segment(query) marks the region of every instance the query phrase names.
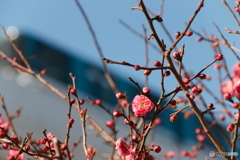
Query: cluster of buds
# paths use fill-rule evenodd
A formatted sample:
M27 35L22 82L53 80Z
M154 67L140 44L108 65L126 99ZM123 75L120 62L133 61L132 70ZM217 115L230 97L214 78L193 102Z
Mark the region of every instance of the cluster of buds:
M195 87L192 87L191 91L196 95L200 94L202 92L202 88L197 86L193 86Z
M226 131L228 132L232 132L234 129L235 128L235 124L231 123L227 126Z

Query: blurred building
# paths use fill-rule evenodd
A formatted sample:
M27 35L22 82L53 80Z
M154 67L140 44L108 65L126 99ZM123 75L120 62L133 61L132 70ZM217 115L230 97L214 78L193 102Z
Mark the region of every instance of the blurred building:
M96 99L102 99L109 109L113 110L117 103L115 96L105 78L103 70L98 66L84 60L84 57L80 58L68 53L67 51L59 50L57 46L48 45L44 41L30 35L25 34L20 36L15 42L20 49L29 60L29 62L35 71L40 72L42 69L47 68L47 74L46 79L64 93L67 93L67 85L72 84L72 81L68 74L72 72L76 79L77 88L81 97L87 101L84 107L88 108L88 114L98 121L100 125L104 127L105 121L110 119L99 107L89 105L86 96ZM47 128L54 134L59 134L58 137L64 139L66 127L67 114L67 103L43 86L32 77L18 73L11 68L8 63L0 60L1 72L0 84L4 84L1 88L0 93L6 96L6 103L15 107L9 109L13 113L18 105L23 106L23 116L17 120L16 125L23 137L26 131L33 130L34 134L37 138L41 138L41 132L43 128ZM176 152L183 150L191 150L191 145L197 145L196 135L194 131L197 127L201 128L196 116L192 116L187 121L183 118L183 114L179 114L178 119L175 123L169 122L169 115L174 112L171 110L167 110L159 115L162 121L156 132L155 139L155 144L162 146L163 151L172 150ZM127 80L121 79L119 75L113 74L114 79L121 92L127 92L130 101L139 92L135 86ZM19 57L7 40L1 40L0 45L2 51L11 57ZM207 138L206 149L200 152L201 157L205 157L210 151L215 150ZM79 130L80 126L77 122L77 128L73 128L74 133L73 138L77 139L81 133ZM123 130L119 129L119 134L125 134L128 128L124 124L119 124ZM89 142L96 142L98 138L94 139L92 135ZM97 145L101 147L105 142L99 141ZM226 144L222 137L219 135L218 139L222 139L222 144ZM73 111L73 117L78 118L77 113ZM157 96L153 94L153 99L157 100ZM107 149L103 149L102 152L107 152ZM76 155L83 154L77 151ZM215 127L214 132L219 132Z

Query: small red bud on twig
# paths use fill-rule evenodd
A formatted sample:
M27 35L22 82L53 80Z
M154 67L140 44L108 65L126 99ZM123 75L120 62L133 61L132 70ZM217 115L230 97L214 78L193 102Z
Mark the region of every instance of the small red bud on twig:
M188 31L184 34L187 36L192 36L193 32L192 31Z
M152 149L154 151L157 153L159 153L161 151L161 147L159 146L153 146Z
M102 105L102 101L99 99L98 98L95 102L96 105Z
M175 122L177 118L177 115L176 114L172 114L170 117L170 122Z
M172 73L169 71L167 71L163 73L163 76L168 76Z
M175 38L178 39L181 35L181 33L180 32L176 32L175 34Z
M156 60L155 62L154 60L154 66L159 67L161 67L161 62L160 62Z
M79 102L80 105L83 105L85 101L82 99L80 99Z
M77 89L71 88L70 91L71 94L75 96L77 95L76 90Z
M232 132L234 130L235 126L233 123L231 123L227 126L226 131L228 132Z
M150 70L144 70L144 73L142 73L146 76L150 75L152 71Z
M123 113L119 111L114 111L113 114L114 117L119 117L123 116Z
M223 59L223 55L219 53L215 55L216 60L218 60L218 61Z
M140 66L139 65L135 65L134 68L136 70L140 70Z

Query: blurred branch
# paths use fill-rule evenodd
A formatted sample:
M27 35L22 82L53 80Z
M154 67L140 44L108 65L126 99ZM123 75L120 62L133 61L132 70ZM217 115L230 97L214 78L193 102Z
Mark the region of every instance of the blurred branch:
M99 54L100 58L103 57L104 57L101 49L99 44L95 33L87 16L79 1L77 0L75 0L75 2L83 17L91 34L95 45ZM102 61L102 65L104 69L106 80L107 78L108 82L115 94L119 92L117 87L107 68L106 64Z
M232 49L227 40L223 35L218 26L213 22L214 26L216 27L219 32L221 36L224 40L228 48L230 48L230 49L239 61L240 61L240 58L239 57L233 49Z
M238 19L231 8L226 1L227 0L222 0L222 1L229 11L233 17L239 27L240 27L240 23Z

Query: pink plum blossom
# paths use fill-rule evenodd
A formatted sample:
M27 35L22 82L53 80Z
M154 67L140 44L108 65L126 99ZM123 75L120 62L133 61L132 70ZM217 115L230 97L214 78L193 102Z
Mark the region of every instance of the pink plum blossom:
M11 156L15 157L18 153L20 151L16 150L9 150L8 153L7 158L11 157ZM16 160L24 160L24 154L20 154L17 158Z
M118 152L120 155L126 156L130 155L131 151L130 153L130 144L126 143L123 139L124 138L120 138L118 139L117 139L116 143L116 147L115 148Z
M9 122L4 122L3 118L0 116L0 127L4 128L4 130L8 130L9 126Z
M240 99L240 80L239 80L234 84L233 88L234 94L236 97Z
M133 100L132 104L132 108L134 112L136 117L138 117L145 116L148 112L152 110L154 106L154 104L150 99L143 95L136 95Z
M235 64L232 68L233 71L235 76L236 76L240 78L240 62L239 62Z

